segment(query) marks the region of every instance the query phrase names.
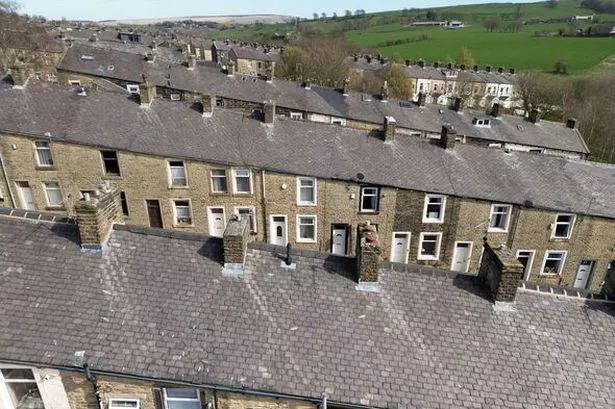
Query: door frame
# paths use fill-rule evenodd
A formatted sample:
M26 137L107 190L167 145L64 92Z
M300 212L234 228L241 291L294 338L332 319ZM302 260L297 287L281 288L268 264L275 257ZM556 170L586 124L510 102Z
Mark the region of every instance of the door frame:
M587 289L588 285L592 282L591 281L595 268L596 264L596 260L594 259L581 259L578 264L573 283L573 288L574 286L574 282L576 282L577 277L580 266L583 261L589 261L591 262L591 266L585 285L583 289Z
M404 251L405 254L403 263L406 264L408 263L410 245L412 233L408 231L395 231L393 232L392 233L392 240L390 249L390 253L389 260L391 260L392 262L395 238L395 234L406 234L407 238L406 247Z
M34 193L31 186L28 181L16 181L15 184L17 188L20 202L22 209L31 211L33 210L37 210L37 207L36 202L34 197ZM32 200L32 203L34 207L34 209L28 209L27 204L23 196L22 191L22 186L19 184L23 184L27 184L27 188L29 189Z
M451 269L450 267L451 271L457 271L455 270L454 269L455 260L457 253L457 244L462 243L470 244L469 245L469 252L467 265L464 271L458 271L462 273L468 273L471 262L474 241L466 241L462 240L458 241L455 241L454 244L453 254L451 260L451 265L450 263Z
M148 227L151 227L151 223L148 204L149 201L158 203L158 209L160 213L160 217L162 226L161 228L165 228L164 217L162 211L161 200L159 199L145 199L144 201L146 214L148 218Z
M208 225L208 234L212 236L212 231L215 229L212 229L213 219L211 211L212 208L220 209L220 207L223 211L222 214L224 221L225 231L227 222L226 217L226 211L225 206L207 206L206 211L207 211ZM221 236L214 236L217 237L223 237Z
M351 232L350 224L344 223L331 223L330 238L331 243L329 252L333 254L333 247L334 237L333 230L339 230L344 229L346 234L345 243L345 251L343 255L346 256L349 254L349 248L350 230Z
M273 244L271 241L275 235L273 230L274 224L273 218L276 217L284 217L285 221L284 222L284 226L286 239L286 243L283 245L286 246L289 242L288 217L288 215L284 214L270 214L269 219L269 244Z
M517 250L515 254L515 258L518 258L520 252L526 252L531 253L531 257L529 261L528 262L529 268L527 268L527 277L523 278L521 278L525 281L529 281L531 274L531 272L536 255L536 250L520 249L518 250Z

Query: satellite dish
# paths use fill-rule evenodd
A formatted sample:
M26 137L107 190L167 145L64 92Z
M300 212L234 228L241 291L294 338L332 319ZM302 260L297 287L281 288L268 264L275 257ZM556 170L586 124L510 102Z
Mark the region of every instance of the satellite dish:
M358 180L362 180L366 177L365 176L364 174L359 172L356 176Z

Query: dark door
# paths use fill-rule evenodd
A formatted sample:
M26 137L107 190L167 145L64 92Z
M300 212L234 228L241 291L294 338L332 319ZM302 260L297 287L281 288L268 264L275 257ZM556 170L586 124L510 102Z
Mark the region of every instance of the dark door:
M161 215L160 204L158 200L147 200L147 208L150 226L157 228L163 228L162 216Z

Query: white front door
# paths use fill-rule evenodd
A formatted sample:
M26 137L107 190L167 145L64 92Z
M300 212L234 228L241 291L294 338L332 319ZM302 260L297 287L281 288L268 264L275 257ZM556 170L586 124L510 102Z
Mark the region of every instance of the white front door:
M286 246L288 242L287 239L287 219L286 215L273 215L269 218L271 219L270 226L270 243L275 245Z
M467 272L469 268L471 254L473 242L464 242L458 241L460 242L455 242L455 247L453 255L453 259L451 265L451 270L461 272Z
M410 232L394 232L391 250L391 262L403 263L407 263L409 245L410 241Z
M225 212L223 207L208 207L208 221L209 235L217 237L223 237L226 226Z
M347 255L347 230L346 226L340 227L342 226L337 227L333 226L332 231L332 242L331 253L338 255Z
M34 202L33 194L28 182L17 182L17 184L21 201L22 208L29 210L36 210L36 206Z
M586 289L589 278L591 274L592 268L593 270L594 261L590 260L581 260L580 264L578 268L574 284L574 288L582 289Z

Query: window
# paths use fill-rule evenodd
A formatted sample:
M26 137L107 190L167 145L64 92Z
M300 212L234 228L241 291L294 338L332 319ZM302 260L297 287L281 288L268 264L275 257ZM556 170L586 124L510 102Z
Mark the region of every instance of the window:
M72 86L81 86L81 81L77 80L68 80L68 84Z
M140 400L138 399L109 399L109 402L108 409L140 409Z
M561 274L567 253L564 251L547 251L544 258L543 263L540 274L543 275L557 275Z
M300 112L290 112L290 117L291 119L302 120L303 118L303 114Z
M227 193L227 186L226 171L223 169L211 169L211 173L212 193Z
M129 94L134 95L139 95L140 93L139 85L131 84L127 84L126 87Z
M316 216L310 215L297 215L297 235L296 242L311 243L316 242L316 235L317 229L316 220Z
M360 212L377 212L379 204L379 188L375 187L361 187Z
M49 207L63 207L63 200L61 190L59 184L56 182L45 182L44 184L47 203Z
M234 193L247 194L252 194L252 188L251 173L250 169L233 169L233 183Z
M27 368L2 368L0 371L0 406L7 409L45 409L44 405L34 374L32 370Z
M297 205L316 205L316 178L306 177L297 177Z
M437 260L439 256L442 233L431 233L424 232L420 233L419 252L417 259L422 260Z
M128 207L126 195L124 191L121 191L120 194L121 203L123 215L127 217L129 216L129 209Z
M235 207L235 214L239 216L241 218L247 218L249 221L251 233L256 233L257 231L255 214L254 207L252 206L246 206L244 207Z
M170 178L170 185L175 187L180 186L187 186L187 178L185 166L183 161L172 161L172 160L168 162L169 166Z
M170 100L173 101L180 101L181 99L181 94L175 93L171 94L170 95Z
M37 161L38 166L50 167L54 165L51 153L50 143L46 141L35 141L35 146Z
M190 201L188 200L174 200L173 202L174 208L175 225L192 225L192 219Z
M508 205L495 204L491 206L491 211L489 221L489 225L488 232L507 232L508 230L509 223L512 206Z
M104 170L106 175L116 176L120 176L120 170L119 163L116 151L101 151L101 155L103 160Z
M164 396L166 409L201 409L201 405L199 393L198 389L182 388L164 388Z
M556 238L569 239L571 236L573 224L574 224L575 216L570 214L558 214L556 217L555 223L553 226L552 234L552 238Z
M425 200L423 218L423 223L442 223L444 218L445 204L446 200L445 196L439 195L426 195Z

